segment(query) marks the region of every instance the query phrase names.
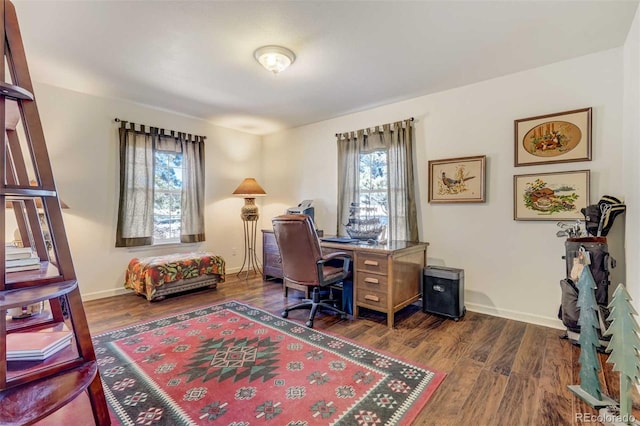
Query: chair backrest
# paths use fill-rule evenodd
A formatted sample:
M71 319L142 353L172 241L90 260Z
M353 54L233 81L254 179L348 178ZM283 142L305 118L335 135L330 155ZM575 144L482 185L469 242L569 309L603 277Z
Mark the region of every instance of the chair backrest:
M297 283L307 285L319 285L317 263L322 257L322 252L317 234L309 216L291 214L278 216L272 219L275 238L279 248L282 261L284 279Z

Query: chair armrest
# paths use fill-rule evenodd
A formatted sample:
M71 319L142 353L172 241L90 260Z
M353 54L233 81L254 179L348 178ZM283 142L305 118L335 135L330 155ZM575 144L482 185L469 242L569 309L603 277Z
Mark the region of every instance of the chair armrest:
M324 276L323 269L324 264L331 260L338 259L342 259L343 263L342 267L343 271L343 275L348 275L351 261L352 259L351 255L345 252L333 252L326 255L321 259L317 261L317 266L318 278L321 283L325 282Z
M337 258L347 258L351 259L351 255L345 252L337 251L339 252L333 252L323 256L322 260L325 262L332 259Z

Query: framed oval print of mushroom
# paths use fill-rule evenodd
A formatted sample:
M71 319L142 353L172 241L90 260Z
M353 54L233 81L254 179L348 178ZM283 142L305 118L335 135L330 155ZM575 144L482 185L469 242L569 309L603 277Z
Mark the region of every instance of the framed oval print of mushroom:
M521 119L514 121L515 145L515 159L514 163L516 167L521 166L582 161L591 161L591 139L592 107L552 114Z
M581 209L589 205L589 186L590 170L585 170L574 171L518 175L514 176L514 220L551 220L555 221L583 219Z
M428 201L431 203L464 203L485 202L485 180L486 156L475 156L438 160L432 160L428 162L429 168L429 182Z

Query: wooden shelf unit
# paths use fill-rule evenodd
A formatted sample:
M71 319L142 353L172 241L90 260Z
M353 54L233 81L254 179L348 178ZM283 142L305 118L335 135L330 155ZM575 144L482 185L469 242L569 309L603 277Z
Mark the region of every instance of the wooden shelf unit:
M41 261L39 269L7 273L5 262L0 262L0 318L5 318L0 323L0 423L26 425L41 421L85 391L89 398L95 423L100 426L110 424L109 414L80 294L63 221L61 208L29 73L14 5L8 0L0 0L0 25L5 42L0 44L4 65L0 70L0 124L5 130L4 148L0 161L0 176L4 176L0 189L0 203L12 209L0 209L0 248L0 258L6 258L7 224L6 212L13 210L20 240L24 246L31 247ZM62 327L72 332L71 344L42 361L7 361L6 334L30 331L48 332ZM48 311L26 319L16 319L8 317L8 310L48 301ZM45 241L44 229L49 232Z

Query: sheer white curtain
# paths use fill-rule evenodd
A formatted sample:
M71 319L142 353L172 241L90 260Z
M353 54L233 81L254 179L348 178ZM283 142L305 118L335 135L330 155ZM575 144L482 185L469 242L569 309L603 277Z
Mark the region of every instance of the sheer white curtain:
M188 140L184 138L179 139L183 156L183 186L181 202L181 231L180 240L184 243L205 241L204 206L204 143L202 138L196 137L195 141Z
M153 190L154 186L153 157L154 144L152 136L148 134L142 134L130 131L122 126L120 130L120 188L118 218L116 236L116 247L126 247L146 245L152 244L153 226Z
M389 221L388 226L388 240L419 241L418 233L414 167L413 128L413 120L409 119L369 129L365 129L338 135L338 235L347 235L344 227L348 222L350 203L359 201L359 167L360 155L366 153L382 149L387 152L388 194Z
M349 208L352 202L359 202L360 196L358 181L359 179L359 165L360 155L365 143L364 130L338 135L338 194L337 217L337 231L338 235L347 236L347 232L344 226L348 223L349 215Z

